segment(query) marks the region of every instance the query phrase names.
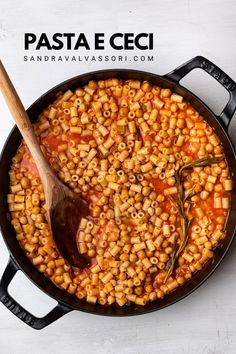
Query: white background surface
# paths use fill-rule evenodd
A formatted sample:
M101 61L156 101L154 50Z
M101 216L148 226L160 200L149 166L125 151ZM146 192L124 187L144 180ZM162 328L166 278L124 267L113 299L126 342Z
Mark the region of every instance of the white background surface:
M184 0L180 1L172 0L159 1L150 0L118 1L104 0L96 1L80 0L48 1L42 0L33 2L29 0L0 0L0 56L16 86L26 108L40 95L55 84L80 73L102 68L123 67L141 69L161 74L169 71L196 55L202 55L213 61L236 80L236 19L236 0ZM38 332L29 328L9 312L4 306L0 303L0 354L32 353L70 353L89 354L95 352L99 354L201 354L232 354L236 352L236 244L234 243L229 253L217 271L203 286L190 296L175 305L158 312L143 316L126 318L106 318L75 312L68 314L47 328ZM23 36L24 32L46 33L63 32L83 32L87 33L104 32L111 34L115 32L153 32L155 40L153 53L155 62L121 63L24 63ZM56 303L39 291L20 273L11 285L11 293L28 309L36 315L44 315ZM201 95L212 108L219 112L227 99L227 93L208 76L197 71L184 81L193 91ZM0 146L1 148L13 124L5 104L0 95ZM0 274L2 274L8 259L8 251L0 238ZM108 50L105 54L114 54L114 51Z

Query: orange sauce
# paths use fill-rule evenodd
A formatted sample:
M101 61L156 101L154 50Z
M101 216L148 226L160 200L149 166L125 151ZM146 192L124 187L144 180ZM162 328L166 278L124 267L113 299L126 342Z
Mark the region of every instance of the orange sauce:
M182 145L181 150L184 151L193 157L193 159L197 159L199 158L198 153L200 146L198 143L192 142L187 142Z
M21 167L23 167L29 172L36 177L39 177L39 173L36 165L32 158L32 157L27 146L24 146L25 152L23 155L23 157L20 163Z
M93 135L92 134L84 135L79 134L75 133L68 132L67 134L68 140L68 141L72 140L77 144L81 143L82 141L86 143L94 139Z
M62 144L63 142L59 136L51 135L53 134L49 134L44 138L42 140L43 145L51 152L57 150L58 146Z
M165 182L159 178L152 178L148 180L152 183L155 190L158 194L163 194L163 193L165 189L171 187L168 185L169 184Z

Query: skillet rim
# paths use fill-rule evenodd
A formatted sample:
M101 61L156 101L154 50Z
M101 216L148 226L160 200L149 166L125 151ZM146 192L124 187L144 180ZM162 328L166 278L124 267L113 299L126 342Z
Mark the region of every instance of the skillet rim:
M66 86L70 87L71 83L78 81L78 87L83 86L80 81L86 78L85 82L91 80L87 77L95 76L94 80L99 80L98 76L107 75L122 78L127 81L130 78L124 77L130 74L145 77L151 83L156 80L160 80L165 85L162 87L170 87L176 92L183 91L186 96L190 96L192 101L191 104L195 103L204 110L212 117L217 127L223 135L230 147L234 160L236 159L236 154L233 145L227 132L224 128L223 124L206 104L192 92L173 80L167 78L166 75L161 76L153 73L140 70L128 69L103 69L74 76L56 85L44 93L30 105L26 112L34 119L34 110L41 104L47 100L49 96L53 94L55 99L55 93L62 90L64 91ZM4 241L10 254L10 257L20 270L42 291L54 299L60 304L70 307L71 309L94 314L118 317L119 316L130 316L148 313L156 311L171 305L185 298L198 288L213 274L224 258L230 248L233 241L236 227L236 220L231 235L227 235L228 241L226 246L219 258L203 278L184 293L172 300L159 306L157 305L163 300L150 303L152 304L157 303L156 307L148 308L148 304L144 306L138 306L122 307L126 310L131 309L139 309L138 312L123 311L122 313L115 313L111 311L104 312L104 308L108 308L107 306L101 305L98 304L91 309L90 303L89 305L90 309L72 304L58 298L57 295L50 293L29 274L24 268L13 253L2 227L2 220L0 220L0 227ZM25 254L19 243L19 247L26 259L22 261L24 262L27 260L38 274L37 275L46 279L46 282L50 281L50 288L51 285L61 292L67 297L71 297L75 298L75 296L69 294L65 291L57 288L52 281L47 278L34 267ZM19 134L18 129L14 126L7 138L1 152L0 163L2 162L6 148L15 134ZM176 294L177 290L187 288L189 281L187 283L173 292L165 296L165 300L172 294ZM232 202L225 226L227 228L229 217L232 213ZM203 267L204 268L195 274L204 272L206 267ZM217 247L218 252L223 247ZM206 117L203 118L211 125ZM145 80L140 78L135 78L139 80ZM43 106L45 107L50 103L47 103ZM109 77L103 77L104 80ZM112 306L108 307L112 310ZM98 308L102 308L101 312ZM82 302L77 300L80 304ZM227 156L226 159L228 163ZM226 157L228 152L227 150Z

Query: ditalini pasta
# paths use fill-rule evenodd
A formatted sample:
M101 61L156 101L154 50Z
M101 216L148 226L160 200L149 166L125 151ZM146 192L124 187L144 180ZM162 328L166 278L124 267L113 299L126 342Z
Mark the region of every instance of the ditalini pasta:
M42 150L51 167L61 180L88 202L90 210L90 216L81 220L77 241L80 253L89 255L92 264L84 269L75 269L63 259L56 249L45 215L45 196L36 166L24 141L18 149L9 172L10 190L7 198L12 224L16 232L16 236L26 254L35 266L58 286L81 299L94 303L109 305L116 303L121 306L133 303L143 306L148 302L160 299L183 284L210 259L214 256L214 249L226 236L224 225L230 206L230 193L232 185L222 145L212 129L193 107L181 96L167 89L136 80L124 81L115 78L97 82L91 81L85 86L74 91L69 90L57 97L55 101L40 114L34 128Z

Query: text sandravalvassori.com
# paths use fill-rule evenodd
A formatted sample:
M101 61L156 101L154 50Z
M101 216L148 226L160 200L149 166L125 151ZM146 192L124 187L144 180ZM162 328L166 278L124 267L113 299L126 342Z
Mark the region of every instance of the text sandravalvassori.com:
M153 62L154 60L154 56L152 55L130 55L132 56L124 55L96 55L98 56L92 55L78 55L80 56L72 55L57 55L59 56L53 55L24 55L24 57L23 58L25 62Z

